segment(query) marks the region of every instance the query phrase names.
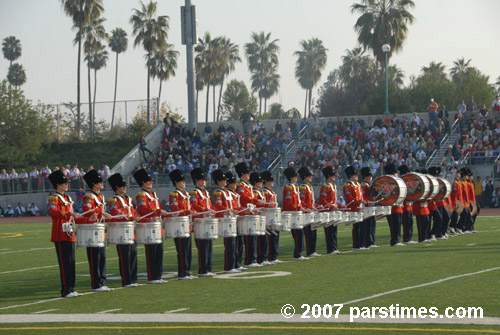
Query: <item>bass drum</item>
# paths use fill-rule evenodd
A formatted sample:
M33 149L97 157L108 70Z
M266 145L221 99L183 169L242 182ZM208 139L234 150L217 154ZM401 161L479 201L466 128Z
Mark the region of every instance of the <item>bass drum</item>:
M430 182L431 190L429 194L427 195L426 199L429 200L434 200L434 196L435 198L438 194L439 190L439 186L438 179L435 177L431 175L425 174L424 176L428 178Z
M452 189L451 183L446 179L438 177L437 179L439 184L439 189L438 193L434 198L435 201L445 200L446 199L450 196Z
M430 192L431 191L431 187L429 179L424 175L420 173L413 172L406 174L402 177L407 187L407 192L406 201L416 201L425 199Z
M405 199L407 195L407 188L405 182L401 178L394 176L386 175L376 178L370 186L370 195L373 199L378 200L378 204L382 206L398 206L402 204Z

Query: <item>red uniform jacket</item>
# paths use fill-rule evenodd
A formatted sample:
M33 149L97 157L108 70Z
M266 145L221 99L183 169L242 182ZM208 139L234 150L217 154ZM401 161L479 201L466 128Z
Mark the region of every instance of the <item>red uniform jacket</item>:
M237 184L237 188L236 191L240 196L240 203L243 208L247 207L247 204L256 204L258 200L254 193L252 185L244 181L241 181L241 182Z
M302 208L301 204L299 188L298 186L294 184L289 183L284 186L283 191L283 211L300 211Z
M422 200L420 201L415 201L413 204L413 214L417 216L424 215L429 215L430 213L429 209L427 205L427 200Z
M197 188L189 192L190 198L190 204L193 211L198 213L213 210L214 208L211 201L210 196L207 190L203 190L199 188ZM205 215L199 215L197 216L193 216L193 219L205 217Z
M65 194L54 193L53 195L49 196L49 203L48 207L49 213L52 219L52 225L51 242L58 242L67 241L74 242L75 238L73 232L67 233L62 231L62 223L67 222L71 217L71 213L73 213L73 202L70 196Z
M122 196L116 194L108 200L108 204L111 216L124 215L128 217L118 217L111 220L115 222L131 221L134 217L138 217L135 209L133 206L132 198L126 195Z
M469 202L474 202L477 206L477 203L475 197L475 193L474 186L473 182L469 181L467 182L467 186Z
M228 191L232 198L232 209L236 211L240 211L242 208L240 204L240 195L237 193L233 191L228 189L227 191Z
M449 198L450 200L450 205L452 206L453 210L455 210L457 205L457 201L463 202L461 203L465 205L463 199L462 187L462 183L461 181L456 179L454 182L452 187L452 191Z
M170 211L173 212L177 212L182 211L181 213L173 214L173 216L186 216L190 215L191 211L190 200L190 196L187 191L183 191L176 189L170 193L169 197Z
M469 193L467 187L467 182L465 181L463 181L461 182L462 188L461 187L462 192L462 196L464 203L463 203L465 208L469 208L470 204Z
M265 199L266 204L265 205L264 207L270 208L274 208L278 207L277 195L276 194L273 190L267 188L263 188L262 192L263 192Z
M428 205L429 211L435 211L437 209L437 205L435 201L433 200L428 200Z
M350 182L345 183L343 187L343 191L347 209L348 208L354 212L359 212L359 210L362 200L364 200L362 191L361 186L358 182L348 181Z
M158 217L161 217L161 210L159 202L156 193L152 191L148 192L142 189L136 196L137 207L137 211L140 216L144 216L150 214L146 217L142 218L139 222L147 222L158 221Z
M97 194L93 192L87 192L83 198L83 202L82 209L85 214L80 218L75 221L78 223L93 223L102 219L102 214L104 210L105 204L105 199L103 194ZM97 215L97 219L92 221L91 222L90 218L94 213Z
M314 192L312 186L310 186L306 184L302 184L299 188L301 203L303 208L307 209L311 209L315 207L316 207L314 199Z
M263 190L258 190L254 188L253 191L255 196L257 200L262 200L263 203L261 204L257 204L256 206L257 208L261 208L265 207L266 198L265 197L262 191Z
M338 209L339 205L337 202L337 189L335 184L333 183L327 182L322 185L322 186L320 190L320 194L319 198L318 203L325 208L324 211L334 211Z
M216 211L217 211L220 213L216 213L216 217L219 218L230 215L230 211L225 211L223 210L232 209L233 201L232 197L229 191L224 189L218 188L214 191L213 196L213 205ZM220 211L223 211L223 212L219 212Z

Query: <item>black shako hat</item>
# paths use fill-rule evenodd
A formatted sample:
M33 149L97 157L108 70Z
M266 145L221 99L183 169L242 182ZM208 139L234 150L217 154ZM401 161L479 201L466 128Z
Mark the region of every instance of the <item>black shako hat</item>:
M440 172L438 167L436 167L432 166L434 167L429 167L428 171L430 175L435 176L439 176Z
M186 181L185 176L180 169L176 169L169 173L169 176L174 186L179 182L182 181Z
M344 170L347 177L349 179L354 175L355 175L359 172L352 166L349 166Z
M398 173L398 171L396 167L393 163L387 164L389 165L384 166L384 173L388 175L392 175Z
M227 172L226 171L225 176L227 179L227 184L232 184L236 183L236 179L233 173L231 172Z
M288 167L288 168L283 171L283 172L289 182L292 178L298 176L298 175L294 168L292 167Z
M120 173L116 173L114 174L108 178L108 181L114 191L119 188L122 187L127 186L125 179L124 179Z
M57 170L53 172L48 176L48 177L54 188L55 189L57 189L57 185L58 185L70 182L69 181L64 175L61 170Z
M312 174L311 171L306 167L301 167L298 171L298 173L301 179L303 180L308 177L313 175Z
M145 169L142 168L135 172L133 176L139 186L141 186L146 182L151 181L152 179L150 175Z
M365 178L369 176L372 176L371 169L368 167L363 167L360 171L362 178Z
M399 173L402 175L408 174L410 171L410 170L407 165L403 165L399 167L398 166Z
M336 172L332 166L328 166L322 169L323 176L327 179L332 176L335 176L336 174Z
M237 164L235 167L236 172L238 175L238 177L240 177L245 174L250 173L250 170L248 166L245 162L244 162Z
M207 179L205 174L203 170L200 168L194 168L190 173L194 183L196 183L197 180L205 179L205 180Z
M102 179L99 175L98 172L94 169L89 171L83 176L83 177L88 187L92 189L94 185L104 181Z
M218 169L214 171L210 174L215 182L224 181L222 180L227 180L227 177L226 177L221 169Z
M261 179L262 177L263 182L270 182L274 181L274 178L271 172L267 170L260 174Z
M250 178L249 180L252 185L254 185L259 182L262 182L262 179L259 173L257 172L253 172L250 174Z

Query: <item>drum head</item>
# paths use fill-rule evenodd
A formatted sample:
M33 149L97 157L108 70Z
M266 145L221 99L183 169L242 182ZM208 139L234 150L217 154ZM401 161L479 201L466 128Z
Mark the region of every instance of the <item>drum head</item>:
M414 201L424 199L430 192L430 183L427 178L423 175L418 173L408 173L402 177L407 187L407 192L406 201Z
M434 200L439 201L448 198L451 193L452 189L451 184L448 180L441 178L438 177L437 180L438 180L439 188L438 194L434 197Z
M431 192L429 194L426 199L433 200L436 195L437 197L437 195L439 191L439 184L437 178L433 176L426 174L425 177L427 177L429 179L430 183L430 188Z
M376 200L381 199L377 203L383 206L389 206L394 204L400 199L401 193L401 186L398 182L395 177L387 175L386 176L382 176L375 179L370 187L370 196Z

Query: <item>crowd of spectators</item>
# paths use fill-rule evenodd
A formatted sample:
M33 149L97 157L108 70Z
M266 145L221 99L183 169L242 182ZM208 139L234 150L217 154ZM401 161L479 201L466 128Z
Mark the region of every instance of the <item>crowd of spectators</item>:
M17 217L36 216L40 216L40 211L38 207L33 203L29 204L26 209L21 203L17 203L17 205L14 209L10 204L8 205L7 205L5 209L0 206L0 217Z

